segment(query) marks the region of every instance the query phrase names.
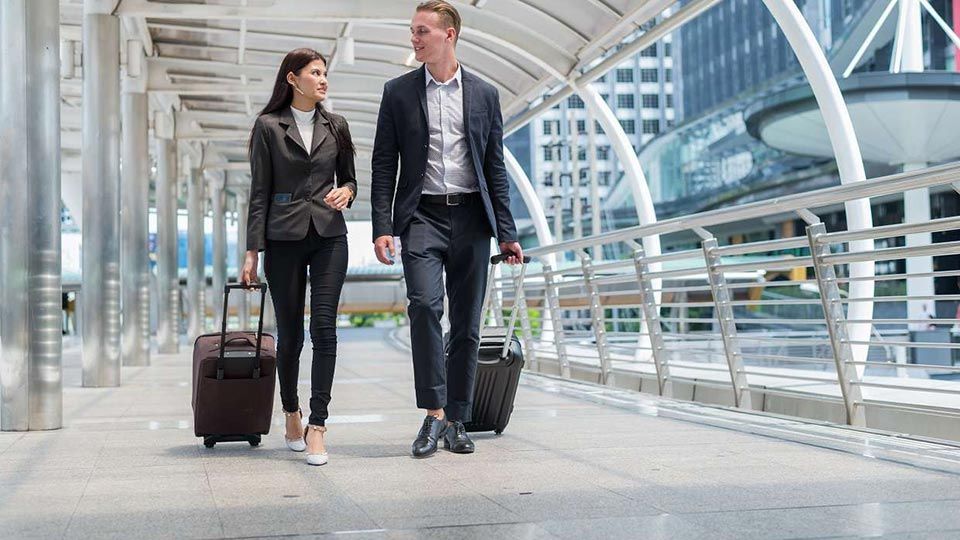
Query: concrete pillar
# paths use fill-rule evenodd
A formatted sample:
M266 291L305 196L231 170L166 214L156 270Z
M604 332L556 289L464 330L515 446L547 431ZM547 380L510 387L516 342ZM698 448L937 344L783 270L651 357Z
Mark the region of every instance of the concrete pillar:
M120 201L120 140L119 19L109 13L102 3L87 0L84 5L83 23L82 144L83 210L82 239L82 290L80 298L83 370L83 387L107 387L120 385L120 255L119 251Z
M237 280L240 280L243 266L245 261L247 236L246 232L248 220L249 200L249 192L245 189L236 189L235 194L237 217ZM239 324L238 328L245 329L249 325L250 315L250 302L247 294L238 294L237 297Z
M148 102L144 87L145 79L127 77L124 81L121 109L123 135L121 153L121 224L120 237L122 305L122 320L121 353L123 365L136 366L150 365L150 277L148 247L149 166L148 137Z
M573 230L573 238L578 239L583 237L582 220L582 208L580 191L581 183L579 172L580 168L579 154L580 144L580 138L575 117L570 119L568 129L570 144L569 148L571 168L571 186L572 208Z
M159 353L166 354L174 354L179 352L180 306L180 294L178 270L178 240L177 211L178 201L176 180L177 162L176 142L172 138L172 117L168 114L158 114L155 123L155 130L158 136L156 144L157 162L156 190L157 212L157 273L159 308L157 337Z
M212 291L214 311L214 328L220 329L223 309L223 291L227 277L226 226L226 213L225 208L226 200L224 171L218 171L211 187L211 207L213 234L212 281Z
M935 317L935 301L921 297L930 297L934 295L934 278L928 275L921 277L908 277L906 294L909 299L907 303L907 318L913 320L920 320ZM931 209L929 188L904 191L904 223L922 223L929 222L931 218ZM933 258L929 256L911 257L906 259L906 271L908 275L933 273ZM928 232L905 235L906 247L912 247L926 246L932 243L932 234ZM907 172L927 168L927 163L912 163L903 165L903 171ZM920 323L913 323L910 327L919 330L926 330L926 324Z
M205 289L206 285L205 272L204 220L205 214L205 183L201 168L190 168L187 201L188 225L187 277L188 321L187 334L191 340L205 332Z
M59 429L62 425L61 247L60 224L61 191L60 130L59 0L6 0L0 3L0 194L0 299L0 429L5 431Z
M591 222L591 235L597 236L601 234L602 230L602 210L598 184L599 172L597 169L597 151L595 121L593 113L587 109L586 114L587 132L588 180L590 188ZM594 261L599 262L603 260L603 251L602 246L598 246L592 254Z

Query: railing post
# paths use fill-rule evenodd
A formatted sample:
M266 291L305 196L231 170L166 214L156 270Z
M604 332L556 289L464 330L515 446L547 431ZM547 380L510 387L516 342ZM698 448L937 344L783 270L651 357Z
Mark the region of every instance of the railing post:
M824 261L824 257L830 253L829 243L823 239L826 229L824 223L814 223L807 227L807 233L811 254L825 319L830 339L840 388L843 397L848 424L858 426L866 426L865 413L857 371L852 363L853 355L849 339L835 270L832 264Z
M731 295L721 268L721 258L718 252L718 243L716 238L701 234L703 251L707 267L707 271L716 310L716 316L719 322L725 354L732 384L735 406L739 408L752 409L752 404L750 391L737 338L737 333L731 300Z
M581 256L584 284L590 297L590 308L593 328L598 351L601 371L600 383L605 385L612 384L612 372L609 351L607 345L605 325L604 309L600 300L599 290L594 281L594 276L591 258L584 252Z
M652 280L649 276L650 270L645 258L645 253L642 246L638 243L634 252L634 262L640 289L643 315L647 325L658 384L659 395L666 397L672 397L672 383L670 379L667 358L667 352L665 348L656 296L653 290Z
M543 268L545 296L548 306L553 328L552 330L555 348L561 373L561 377L570 379L571 375L569 360L566 353L563 328L557 289L555 288L553 280L553 272L549 264L544 264Z

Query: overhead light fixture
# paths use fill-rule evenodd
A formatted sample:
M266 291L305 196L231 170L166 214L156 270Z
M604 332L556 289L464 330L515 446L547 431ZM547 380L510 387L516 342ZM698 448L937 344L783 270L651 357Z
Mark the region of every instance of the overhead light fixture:
M355 47L354 38L351 36L343 36L337 38L336 53L339 65L354 65L355 59Z

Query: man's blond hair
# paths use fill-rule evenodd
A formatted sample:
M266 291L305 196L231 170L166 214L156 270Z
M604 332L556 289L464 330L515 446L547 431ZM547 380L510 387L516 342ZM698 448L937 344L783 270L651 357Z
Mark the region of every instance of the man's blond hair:
M429 0L420 3L417 7L415 11L429 11L438 14L441 22L444 28L453 28L455 31L455 43L458 41L461 29L461 18L459 13L453 5L446 1L442 0Z

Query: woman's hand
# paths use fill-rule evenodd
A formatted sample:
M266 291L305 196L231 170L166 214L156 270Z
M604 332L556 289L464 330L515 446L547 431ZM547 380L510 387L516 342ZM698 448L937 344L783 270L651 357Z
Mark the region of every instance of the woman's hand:
M259 280L257 273L258 261L258 252L255 250L248 250L245 257L245 261L241 272L241 276L240 280L242 284L246 286L258 284Z
M327 205L336 210L339 211L346 207L353 197L353 191L348 187L344 186L332 190L324 197L324 201Z

